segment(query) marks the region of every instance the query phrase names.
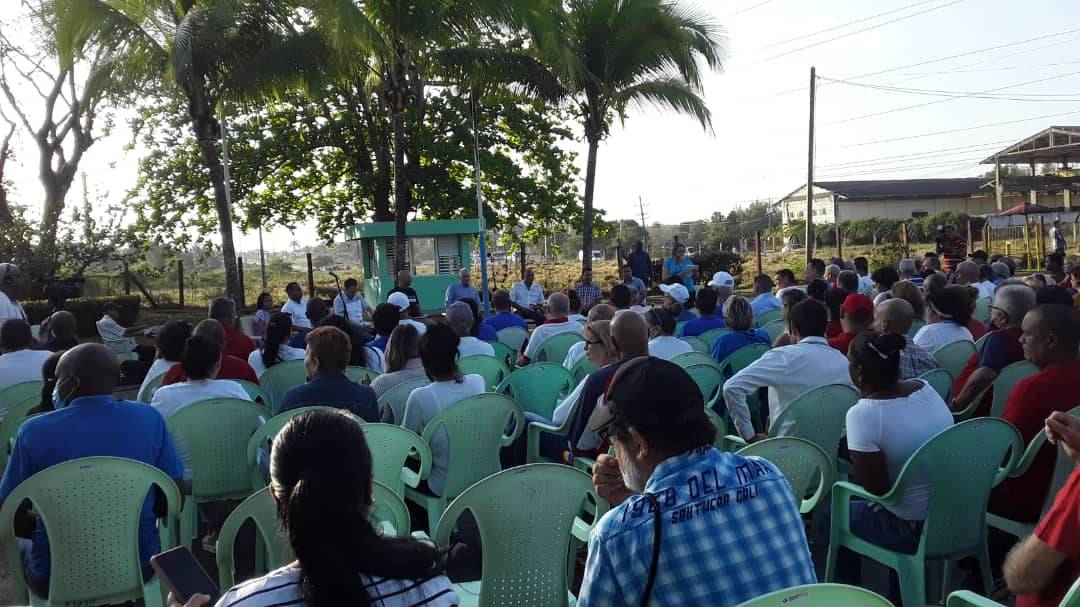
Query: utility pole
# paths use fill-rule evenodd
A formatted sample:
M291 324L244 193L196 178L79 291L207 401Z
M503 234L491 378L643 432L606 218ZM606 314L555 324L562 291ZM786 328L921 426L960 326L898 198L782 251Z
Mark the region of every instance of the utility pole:
M813 257L814 241L813 214L814 184L815 120L816 85L816 68L811 66L810 77L809 122L808 153L807 180L806 190L807 196L806 227L806 262L808 265Z
M644 235L644 250L647 251L649 250L649 240L648 231L646 223L644 205L641 196L639 196L639 211L641 220L641 224Z

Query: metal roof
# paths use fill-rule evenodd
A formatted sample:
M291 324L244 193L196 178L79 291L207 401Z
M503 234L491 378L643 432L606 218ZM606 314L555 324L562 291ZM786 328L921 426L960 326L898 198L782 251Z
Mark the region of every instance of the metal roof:
M982 164L994 164L998 162L1006 164L1056 163L1063 162L1080 162L1080 126L1052 126L1004 149L984 160Z
M881 180L839 181L814 181L815 188L831 192L844 200L850 201L907 198L934 198L970 196L987 193L988 180L984 178L939 178L937 179L903 179ZM805 199L805 190L801 187L782 199ZM803 190L802 196L793 196L801 190Z

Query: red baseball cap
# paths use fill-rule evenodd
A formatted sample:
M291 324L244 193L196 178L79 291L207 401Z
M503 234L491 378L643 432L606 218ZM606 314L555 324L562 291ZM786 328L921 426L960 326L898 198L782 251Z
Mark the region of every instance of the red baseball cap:
M864 294L854 293L848 295L844 301L841 307L846 314L861 320L866 320L873 317L874 309L873 300Z

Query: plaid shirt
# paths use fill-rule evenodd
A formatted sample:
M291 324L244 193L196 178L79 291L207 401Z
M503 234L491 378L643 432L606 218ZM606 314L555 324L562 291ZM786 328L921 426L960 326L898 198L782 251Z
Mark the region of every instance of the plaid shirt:
M646 491L656 495L662 514L662 540L656 579L650 605L708 605L716 607L732 606L772 591L817 581L798 508L786 479L774 465L759 457L746 458L712 448L669 458L658 465L646 485ZM636 495L607 513L590 534L588 558L578 605L584 607L639 605L647 582L653 545L654 517L646 497Z
M907 343L906 348L901 352L900 363L901 379L905 380L915 378L927 372L939 368L938 362L928 350L914 343L910 336L905 335L905 339Z
M573 286L582 303L582 308L589 306L603 298L603 294L602 289L595 283L591 283L587 286L580 282Z

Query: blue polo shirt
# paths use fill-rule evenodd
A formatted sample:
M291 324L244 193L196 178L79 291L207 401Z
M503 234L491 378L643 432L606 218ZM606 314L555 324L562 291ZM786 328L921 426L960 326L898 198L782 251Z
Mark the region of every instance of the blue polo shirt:
M496 331L512 326L527 329L527 323L524 318L510 311L498 312L484 319L484 324L489 326Z
M496 330L492 326L485 323L486 322L481 322L476 337L481 340L486 341L498 341L498 336Z
M744 346L755 344L760 344L771 345L771 341L766 333L761 329L754 329L746 331L735 331L721 336L714 344L710 352L711 356L719 362L723 362L728 356Z
M688 323L698 318L690 309L684 307L681 312L679 316L674 319L677 322L681 322L685 321Z
M53 465L80 458L96 456L122 457L155 466L174 479L182 476L183 468L163 418L157 410L144 404L118 400L109 395L83 397L70 402L67 407L25 420L17 435L15 445L0 485L0 501L6 500L18 485L31 476ZM139 525L139 550L141 566L148 566L150 556L161 551L153 510L155 497L150 493L143 505ZM44 525L39 523L33 534L33 543L27 575L31 580L44 581L50 577L50 554Z
M387 335L379 335L366 344L371 347L379 349L381 351L385 351L388 342L389 336Z
M319 373L307 382L289 389L285 393L280 412L308 406L326 406L346 410L369 422L378 422L380 418L376 394L370 386L357 383L341 373Z
M679 335L681 337L697 336L712 329L719 328L725 328L726 324L722 316L713 314L703 315L688 321L683 327Z
M449 307L453 303L462 299L472 299L478 307L481 307L481 299L478 290L470 285L464 285L459 282L456 282L447 288L445 295L445 307Z

